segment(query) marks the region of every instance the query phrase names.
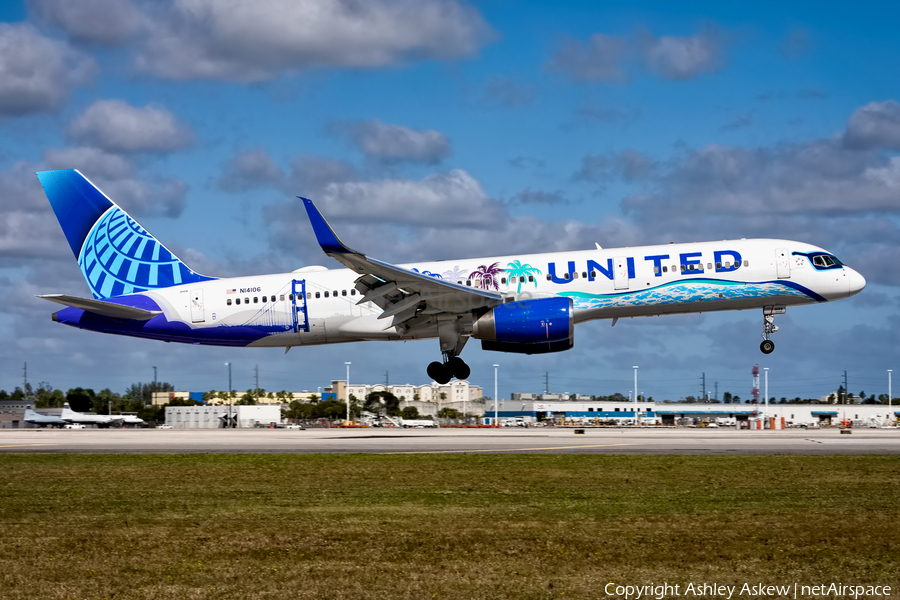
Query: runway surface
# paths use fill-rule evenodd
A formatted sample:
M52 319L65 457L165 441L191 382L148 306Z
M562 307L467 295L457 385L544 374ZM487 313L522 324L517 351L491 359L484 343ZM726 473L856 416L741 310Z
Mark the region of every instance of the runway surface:
M838 429L765 431L681 428L677 429L587 429L582 436L567 428L439 429L334 429L297 430L277 429L216 429L212 430L100 429L69 430L49 429L0 429L0 452L5 453L474 453L621 454L702 454L725 455L776 454L850 455L859 454L900 454L900 428L872 429L854 429L851 434L841 434Z

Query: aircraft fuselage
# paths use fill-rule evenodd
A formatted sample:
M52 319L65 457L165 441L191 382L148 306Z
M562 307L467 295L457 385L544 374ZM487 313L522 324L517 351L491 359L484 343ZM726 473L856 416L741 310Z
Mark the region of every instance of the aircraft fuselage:
M800 242L770 239L752 239L521 255L415 263L398 266L469 287L497 291L509 302L556 296L572 298L576 322L603 319L814 304L847 297L860 291L866 282L855 270L840 264L826 250ZM369 301L358 305L361 295L354 286L359 275L351 270L309 267L290 273L215 279L112 298L108 301L164 313L146 321L107 318L70 306L53 315L56 321L84 329L183 343L235 346L284 347L369 340L421 339L438 337L437 326L405 336L391 326L391 319L379 319L382 310ZM814 258L828 255L836 265L815 265ZM471 322L479 316L473 311Z

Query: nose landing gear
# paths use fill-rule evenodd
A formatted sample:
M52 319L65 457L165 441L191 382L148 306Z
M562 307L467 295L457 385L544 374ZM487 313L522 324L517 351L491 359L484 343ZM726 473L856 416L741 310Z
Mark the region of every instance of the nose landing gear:
M436 382L443 385L449 382L451 378L455 377L460 380L467 379L470 374L470 368L462 359L457 356L451 356L442 363L437 361L430 363L427 369L428 376Z
M778 331L779 328L774 324L774 319L776 314L784 314L787 309L783 306L768 306L763 309L764 320L763 325L763 336L764 340L760 345L760 350L765 354L773 353L775 346L774 342L769 339L770 335Z

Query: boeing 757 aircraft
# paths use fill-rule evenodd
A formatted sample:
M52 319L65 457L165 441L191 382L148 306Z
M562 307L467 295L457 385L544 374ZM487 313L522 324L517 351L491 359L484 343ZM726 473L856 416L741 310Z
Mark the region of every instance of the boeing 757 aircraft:
M852 296L865 288L865 278L825 250L802 242L772 239L746 239L636 247L504 256L392 265L351 249L340 241L311 200L303 199L313 230L324 253L348 267L340 270L311 265L289 273L220 278L200 275L184 264L77 170L58 170L37 173L92 293L93 299L58 294L38 296L68 306L53 314L54 321L82 329L188 344L258 347L285 347L359 341L438 339L443 360L430 363L426 373L438 383L467 378L471 370L459 356L470 337L480 340L485 350L531 354L564 351L574 346L574 325L591 320L645 316L712 311L762 309L762 353L773 352L774 317L790 306L822 303Z

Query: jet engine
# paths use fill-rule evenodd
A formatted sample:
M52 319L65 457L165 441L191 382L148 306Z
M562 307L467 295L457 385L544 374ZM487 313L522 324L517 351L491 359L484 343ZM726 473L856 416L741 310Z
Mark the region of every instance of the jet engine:
M530 354L556 352L570 349L574 343L574 313L572 299L564 297L550 297L506 303L495 307L480 317L473 325L473 337L482 341L482 348L486 350Z

